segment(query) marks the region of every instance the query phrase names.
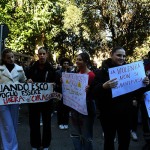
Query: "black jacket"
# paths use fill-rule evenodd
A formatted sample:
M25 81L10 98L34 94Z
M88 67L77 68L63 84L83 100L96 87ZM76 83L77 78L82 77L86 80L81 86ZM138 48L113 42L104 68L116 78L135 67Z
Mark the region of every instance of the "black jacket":
M32 79L34 83L35 82L48 82L50 83L55 82L55 73L54 69L50 63L48 62L45 63L44 69L41 70L39 67L39 61L37 61L29 68L27 77L28 79Z
M93 94L94 98L96 101L97 107L100 111L102 113L122 113L128 112L132 107L132 103L133 99L141 97L143 93L148 89L146 88L141 88L135 91L122 95L121 95L117 97L112 98L112 95L111 88L107 89L104 89L103 86L104 83L109 80L109 76L108 69L111 68L116 67L112 62L112 61L109 57L109 59L103 61L101 69L97 72L94 80L92 86Z
M55 81L56 85L55 90L57 92L62 93L62 82L61 84L60 80L62 76L62 72L66 72L65 71L62 67L61 69L56 71L55 76ZM71 70L69 69L68 68L67 73L71 73Z

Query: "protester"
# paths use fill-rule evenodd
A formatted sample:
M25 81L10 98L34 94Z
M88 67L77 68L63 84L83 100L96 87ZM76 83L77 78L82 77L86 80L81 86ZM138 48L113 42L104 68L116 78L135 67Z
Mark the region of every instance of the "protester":
M78 112L77 111L72 109L71 114L72 126L71 137L73 141L75 149L76 150L93 150L93 127L95 115L95 105L94 101L91 97L91 92L89 89L90 86L92 81L93 81L95 74L90 70L88 68L90 64L90 58L88 54L86 53L81 53L77 56L76 61L76 63L78 68L79 74L87 74L89 77L88 84L85 90L86 90L87 102L87 106L90 106L87 108L91 107L88 110L88 115L83 115Z
M52 106L52 102L51 100L47 102L37 103L33 103L29 104L29 116L30 134L30 143L32 147L32 150L37 150L41 148L43 148L43 150L48 150L49 145L50 147L51 137L51 118ZM28 82L46 82L53 83L55 74L54 70L50 63L47 60L47 49L43 47L40 47L38 51L38 56L39 60L37 61L31 66L30 67L28 75ZM41 137L40 122L40 117L42 114L43 128L42 135Z
M103 61L101 70L97 73L94 80L92 85L93 91L94 96L97 102L97 106L100 111L100 119L103 131L104 131L104 150L114 150L114 139L117 132L118 140L118 150L127 150L129 149L130 137L130 121L132 105L132 101L139 95L141 96L145 89L147 88L141 88L138 90L112 98L112 94L111 89L117 87L118 82L117 79L112 79L110 80L108 72L108 69L126 64L125 62L126 54L125 50L121 47L116 47L112 49L111 56L111 57L106 60ZM146 76L143 80L143 83L147 85L149 84L149 80Z
M99 70L97 66L97 62L95 61L93 61L92 66L91 65L90 70L94 72L95 75L98 70Z
M19 108L19 104L13 104L9 105L1 105L0 108L0 134L2 142L2 149L5 150L18 150L17 131L18 118ZM26 80L25 74L22 67L14 63L15 59L14 60L14 55L11 49L7 48L5 48L2 54L2 64L0 67L0 84L13 84L21 82L25 82Z
M150 148L150 118L149 118L145 103L144 99L143 98L142 96L142 100L140 104L142 105L140 105L141 107L140 106L142 120L143 134L144 139L146 142L146 144L143 149L144 150L144 149L147 150L145 149L149 150ZM146 58L148 59L144 59L144 65L146 73L150 80L150 50L147 54L148 57Z
M58 101L57 110L57 122L60 130L61 129L68 129L69 119L69 107L63 104L63 97L61 101ZM70 60L67 58L62 58L60 62L60 64L62 67L61 69L56 71L56 76L55 80L56 84L56 92L62 93L62 72L70 73L71 72L69 67L70 63Z

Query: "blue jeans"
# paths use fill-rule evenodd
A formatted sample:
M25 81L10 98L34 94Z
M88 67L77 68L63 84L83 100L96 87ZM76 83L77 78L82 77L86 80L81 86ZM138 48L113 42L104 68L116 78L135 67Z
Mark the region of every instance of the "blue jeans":
M0 106L0 135L1 137L3 150L18 150L17 132L18 118L19 106L18 104L14 104L12 105L4 105Z
M71 128L72 132L71 130L71 136L75 149L76 150L93 150L93 127L95 116L93 115L91 116L87 115L83 115L74 110L72 110L71 113L72 126Z

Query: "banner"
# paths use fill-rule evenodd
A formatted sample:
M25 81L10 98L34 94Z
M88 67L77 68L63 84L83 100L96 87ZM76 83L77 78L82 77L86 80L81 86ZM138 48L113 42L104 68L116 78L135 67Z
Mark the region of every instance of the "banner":
M51 100L49 99L57 98L61 100L62 95L59 93L57 93L53 92L53 84L51 83L47 83L43 82L45 83L20 83L4 84L0 84L0 105L18 104L26 103L30 103L45 102Z
M150 116L150 91L148 91L144 93L144 99L146 107L148 114L149 118Z
M86 98L86 94L85 89L88 84L88 75L86 74L67 73L62 73L62 87L63 103L68 106L74 109L82 114L86 115L88 114L87 111Z
M143 61L140 61L132 63L125 65L123 65L118 67L110 68L109 71L109 75L110 79L112 79L117 78L118 84L116 88L112 88L112 96L115 97L131 92L145 86L145 84L143 84L143 79L146 77L144 68Z

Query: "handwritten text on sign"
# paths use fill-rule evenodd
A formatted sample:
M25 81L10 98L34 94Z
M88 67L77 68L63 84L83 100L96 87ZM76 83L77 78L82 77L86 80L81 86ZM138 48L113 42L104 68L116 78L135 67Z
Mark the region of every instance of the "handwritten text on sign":
M143 65L143 61L139 61L137 62L132 63L125 65L123 65L118 67L110 68L109 71L109 75L110 79L112 79L117 78L118 84L116 88L112 88L112 96L115 97L120 96L118 95L123 95L123 94L131 92L145 86L143 83L143 80L146 75L145 74L144 66Z
M53 98L54 97L58 96L58 94L53 93L53 85L50 83L20 83L14 84L14 83L12 84L0 84L0 105L17 104L25 103L29 103L44 102L49 100ZM61 96L60 94L60 98L61 100Z
M146 107L148 114L149 118L150 116L150 91L148 91L144 93L145 98L144 99Z
M67 73L62 73L62 77L63 85L62 83L63 100L64 104L74 109L82 114L87 115L87 110L86 99L86 95L85 88L88 84L88 75L84 74Z

